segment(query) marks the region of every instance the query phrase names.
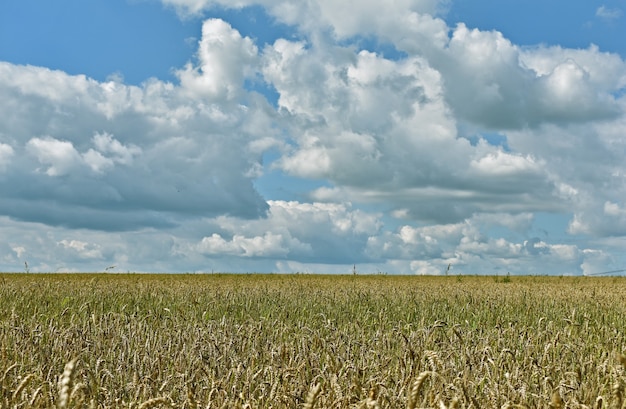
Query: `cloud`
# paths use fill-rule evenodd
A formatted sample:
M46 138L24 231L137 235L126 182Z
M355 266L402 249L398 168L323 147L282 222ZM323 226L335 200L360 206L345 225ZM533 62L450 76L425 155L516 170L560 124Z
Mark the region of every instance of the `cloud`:
M308 250L308 247L299 242L297 239L286 239L280 234L266 233L262 236L247 237L240 235L234 235L231 240L226 240L218 234L214 233L209 237L204 237L198 246L198 250L203 254L214 255L219 257L224 256L258 257L275 258L283 258L289 254L293 249Z
M16 247L11 247L11 250L13 250L18 258L22 258L26 250L24 247L20 246L14 246Z
M568 231L572 234L587 234L599 237L624 235L626 231L625 221L615 209L623 207L623 198L626 194L624 182L623 152L626 147L621 131L626 124L624 116L614 120L559 127L553 125L540 127L538 129L507 133L510 147L519 152L530 152L537 157L546 158L544 165L554 182L556 200L569 207L561 211L572 215Z
M68 229L61 227L46 227L43 236L38 224L11 221L0 217L0 226L5 234L15 238L10 248L0 249L0 258L5 266L12 265L12 270L21 269L25 259L33 271L71 270L73 266L82 265L82 271L103 271L105 267L116 265L120 271L255 271L349 273L355 263L359 272L431 273L442 274L451 263L451 274L504 274L507 270L513 274L575 274L601 267L600 259L607 261L606 269L616 261L605 251L602 258L592 249L569 244L551 244L532 236L526 237L529 215L480 215L455 224L416 227L406 224L393 231L384 227L381 214L366 213L347 204L309 203L271 201L268 219L243 220L229 216L198 220L167 229L135 232L131 234ZM488 234L491 228L510 227L519 231L517 238L506 238Z
M616 63L614 55L602 54L597 49L589 49L591 60L581 52L570 52L566 59L555 50L548 51L542 48L521 50L498 32L485 32L459 24L453 32L447 49L432 51L430 61L443 75L448 86L446 96L447 100L460 118L484 127L494 129L517 129L525 127L534 127L546 123L584 122L592 120L614 118L619 115L619 108L611 93L623 87L623 61L617 60L622 79L599 88L596 82L600 78L606 80ZM538 70L534 62L542 59L543 69Z
M312 30L320 25L332 28L338 36L345 38L363 33L364 28L381 24L390 25L392 21L403 16L407 11L421 13L425 15L446 13L449 0L392 0L385 4L385 13L381 13L380 3L372 0L337 2L329 0L322 0L310 2L275 0L162 0L164 4L173 7L183 16L198 16L211 9L221 7L237 9L255 5L261 5L273 16L283 23L291 25L296 25L305 30Z
M486 175L513 175L521 173L535 173L542 167L532 157L509 154L501 151L496 151L470 163L470 167L477 172Z
M252 181L261 158L254 146L258 138L270 138L277 132L269 119L270 111L268 102L244 90L245 77L254 73L255 48L250 39L242 37L222 20L208 20L204 25L197 66L190 63L180 73L181 83L177 85L153 79L139 86L127 86L115 80L101 83L81 75L74 76L40 67L21 66L0 62L0 110L13 113L0 124L0 171L7 177L0 179L0 188L5 192L0 200L0 212L13 218L68 226L116 230L131 230L140 227L174 225L190 215L205 216L231 214L246 218L263 216L268 206L254 188Z
M219 217L211 221L204 227L214 232L204 236L196 243L188 242L179 246L177 251L187 256L197 252L206 256L217 257L239 256L249 258L271 258L275 260L295 260L300 262L333 264L354 262L356 253L359 259L368 256L362 253L368 236L377 233L381 226L380 215L366 213L360 210L352 209L350 204L304 203L292 201L268 201L269 207L267 218L252 220L245 222L233 217Z
M0 172L4 171L8 167L11 160L14 155L14 149L9 145L4 143L0 143Z
M43 171L49 176L63 176L75 169L77 165L81 160L80 156L73 146L71 142L58 140L50 137L32 138L26 145L26 150L35 156L40 163L49 166Z
M503 274L507 272L514 274L579 274L589 269L585 265L591 253L572 244L550 244L537 237L526 237L531 220L529 215L495 215L481 214L454 224L417 227L406 225L402 226L395 232L386 231L368 240L367 251L380 257L397 270L419 274L444 274L450 265L451 274ZM494 236L489 230L498 227L511 228L521 233L516 239Z
M101 250L99 245L95 244L91 244L83 241L77 240L73 240L63 239L57 243L64 249L75 253L79 258L96 259L102 259L103 257Z
M596 16L606 20L614 20L619 19L622 15L623 14L621 9L615 8L609 8L604 5L601 5L596 11Z
M483 140L474 145L459 136L454 116L447 103L445 78L419 56L394 61L368 51L355 52L347 48L328 44L307 48L304 43L279 40L264 50L264 77L274 85L280 96L277 104L286 112L294 145L274 166L297 177L330 180L336 188L324 187L312 193L313 199L341 201L345 196L357 201L390 203L397 208L409 209L413 218L443 222L454 222L498 203L499 211L553 209L556 187L546 171L544 161L533 156L505 152Z
M202 26L202 36L197 54L199 65L195 66L191 63L187 64L184 69L177 71L182 87L195 98L199 97L220 100L232 100L240 96L243 91L242 85L245 77L253 75L254 71L252 67L258 50L250 38L244 38L225 21L218 19L207 19Z
M600 202L601 198L593 199L589 199L582 203L575 213L569 225L568 231L573 234L587 234L598 237L618 237L626 235L626 203L614 193L615 202L608 200L603 203Z
M81 154L74 147L72 142L60 140L48 136L41 138L33 138L26 143L26 152L37 158L40 164L48 167L44 169L40 168L36 169L50 176L63 176L78 170L80 166L86 166L98 174L114 167L116 163L130 165L134 156L138 155L142 152L139 147L132 145L128 147L123 145L111 135L106 133L96 133L93 137L93 142L95 149L91 148L86 152Z
M619 263L619 245L604 242L626 236L625 170L623 164L625 117L626 63L619 55L603 52L596 46L575 50L557 46L518 46L500 32L475 29L461 23L451 28L442 18L447 3L433 0L396 0L386 3L382 14L379 2L281 1L163 0L184 15L201 15L214 7L241 8L259 4L274 20L291 25L297 34L261 46L225 21L211 18L204 21L194 58L176 71L175 84L154 78L138 86L126 85L118 75L103 82L46 68L0 63L0 112L10 112L0 123L0 230L8 238L0 249L1 266L22 266L25 257L34 270L67 270L79 265L97 272L113 264L122 270L207 271L349 271L355 263L364 272L444 273L450 265L450 273L592 273ZM569 219L568 234L583 236L584 241L549 240L535 214L543 212ZM257 190L276 176L299 184L300 194L262 197ZM371 41L394 48L393 58L366 45ZM250 84L261 84L277 96L271 103ZM599 17L612 11L601 7Z

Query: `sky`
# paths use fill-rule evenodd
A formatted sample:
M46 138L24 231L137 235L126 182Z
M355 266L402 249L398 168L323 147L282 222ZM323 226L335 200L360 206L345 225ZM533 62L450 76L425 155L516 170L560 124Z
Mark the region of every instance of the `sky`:
M626 3L622 0L591 1L483 0L235 0L9 0L0 2L0 271L63 272L86 271L133 272L254 272L348 274L355 269L362 274L523 274L590 275L626 269Z

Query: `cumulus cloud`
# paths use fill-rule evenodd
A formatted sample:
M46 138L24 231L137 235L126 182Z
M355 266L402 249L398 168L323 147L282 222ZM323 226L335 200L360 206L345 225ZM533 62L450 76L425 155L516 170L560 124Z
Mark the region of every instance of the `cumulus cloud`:
M299 242L297 239L290 238L286 238L281 234L276 234L267 232L262 236L247 237L240 235L234 235L231 240L226 240L220 235L214 232L211 236L203 238L198 246L198 250L202 253L219 257L226 256L258 257L269 258L283 258L289 254L292 250L308 250L308 247Z
M131 164L133 157L141 153L141 149L133 145L128 147L123 145L111 135L106 133L96 133L93 138L94 147L81 154L74 147L72 142L56 139L49 136L41 138L33 138L26 143L26 152L35 157L45 168L38 168L36 171L45 173L49 176L63 176L78 170L80 166L85 166L97 173L101 173L107 169L113 168L116 163L127 165Z
M184 89L195 96L212 100L231 100L240 96L243 90L242 85L245 77L254 75L253 63L257 55L257 48L249 37L244 38L225 21L218 19L208 19L203 23L202 34L197 55L199 62L197 66L189 62L183 69L176 72Z
M480 139L478 144L470 143L462 132L467 123L472 129L500 129L505 133L547 128L551 126L618 119L622 108L613 94L624 87L624 62L617 56L600 52L592 46L589 50L521 49L497 32L484 32L459 24L439 47L404 41L411 27L400 22L394 27L379 27L377 32L408 53L406 59L390 60L369 51L359 51L318 40L312 42L279 40L263 51L263 75L279 92L279 106L289 112L292 125L293 149L281 158L276 166L297 177L331 180L336 187L323 187L311 194L316 200L341 200L344 196L359 201L390 202L417 219L450 222L468 217L478 211L558 211L568 206L564 200L578 189L557 176L560 172L547 164L549 158L533 151L507 152Z
M443 73L447 87L446 98L460 118L483 127L494 129L516 129L535 126L545 123L558 123L613 118L619 116L619 108L611 93L623 87L623 78L613 82L607 81L607 76L612 74L616 62L621 66L620 70L623 77L623 60L614 61L616 56L601 53L596 49L591 49L588 54L592 59L586 57L584 52L568 52L566 59L555 50L547 51L542 48L520 49L497 31L487 32L469 28L460 23L454 30L446 48L429 51L431 64ZM605 81L603 88L597 86L598 77ZM540 60L544 63L541 68L532 63Z
M589 262L586 250L570 244L550 244L537 237L527 237L530 215L500 215L496 218L492 215L478 215L459 223L444 225L417 227L406 225L402 226L395 232L385 232L369 239L367 245L368 251L380 255L387 263L397 269L418 274L442 274L448 271L454 274L503 274L507 272L514 274L580 274L585 271L585 262ZM497 226L518 229L518 234L516 239L495 236L488 231Z
M266 8L270 14L283 23L300 26L304 29L313 30L320 25L332 28L339 37L350 37L363 33L364 28L376 26L380 24L389 25L408 11L429 15L445 13L450 0L392 0L385 4L385 13L381 13L381 4L373 0L336 2L331 0L321 0L313 2L274 0L163 0L164 4L174 7L182 16L199 15L206 11L216 7L241 8L254 5L260 5Z
M466 177L473 171L472 163L485 163L490 158L521 159L484 144L473 146L465 139L458 138L453 117L445 102L442 77L419 56L395 62L367 51L356 53L342 47L332 46L307 50L302 43L280 40L265 51L264 75L280 93L279 106L287 110L295 120L293 135L297 145L277 163L280 168L298 177L331 179L339 188L334 196L352 197L356 200L373 200L396 201L399 208L413 203L414 216L419 217L419 211L414 207L433 196L439 203L465 189L468 205L453 217L469 216L484 198L486 191L501 177L513 191L516 185L510 183L511 179L531 179L533 183L519 183L519 191L528 189L550 191L549 183L542 174L541 163L526 157L527 166L518 168L510 166L505 175L493 167L488 174L491 183L473 183L479 179ZM333 192L323 188L315 197L330 199ZM442 194L428 195L425 191L435 186Z
M44 171L48 176L62 176L67 174L73 170L80 161L80 155L74 148L71 142L58 140L51 137L45 137L43 138L32 138L26 145L26 150L30 153L34 155L41 164L48 166Z
M380 215L366 213L357 209L352 209L349 204L309 203L278 201L268 201L269 207L267 218L249 221L243 224L239 220L229 217L216 218L214 228L221 231L202 238L196 247L202 253L212 255L240 255L246 257L270 257L331 264L345 262L354 262L355 253L359 258L368 257L362 253L364 244L370 234L374 234L381 228Z
M252 74L256 50L250 39L241 37L238 32L220 19L205 22L199 48L197 65L190 63L179 74L182 83L176 85L152 79L140 86L127 86L115 79L102 83L83 76L74 76L40 67L20 66L0 62L1 111L13 113L0 124L0 170L9 177L1 179L0 184L4 194L0 201L1 212L16 219L111 230L125 230L145 226L174 225L189 214L206 215L230 214L245 217L260 217L268 207L252 185L253 170L259 167L260 153L248 148L259 137L271 137L276 132L267 118L269 111L268 102L244 91L245 76Z
M99 259L103 258L103 256L99 245L95 244L91 244L83 241L71 239L72 240L64 239L60 241L59 240L58 245L65 249L76 253L80 258L95 259Z

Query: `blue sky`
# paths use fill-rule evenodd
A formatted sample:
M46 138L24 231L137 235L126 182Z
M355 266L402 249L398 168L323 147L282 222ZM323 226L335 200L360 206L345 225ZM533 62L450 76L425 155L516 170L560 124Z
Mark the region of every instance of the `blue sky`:
M389 0L382 8L380 2L241 0L234 9L226 0L65 0L54 2L28 0L0 2L0 218L0 271L22 271L26 261L31 271L126 271L200 272L205 271L350 273L354 264L363 273L440 274L450 265L454 274L592 274L626 268L626 168L623 162L626 145L626 45L625 2Z

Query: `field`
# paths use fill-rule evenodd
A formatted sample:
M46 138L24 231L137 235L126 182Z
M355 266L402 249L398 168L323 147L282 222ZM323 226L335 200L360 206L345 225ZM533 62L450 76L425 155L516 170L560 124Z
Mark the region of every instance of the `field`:
M437 277L266 275L74 275L0 274L0 408L11 408L313 408L624 408L626 374L626 279L577 277Z

